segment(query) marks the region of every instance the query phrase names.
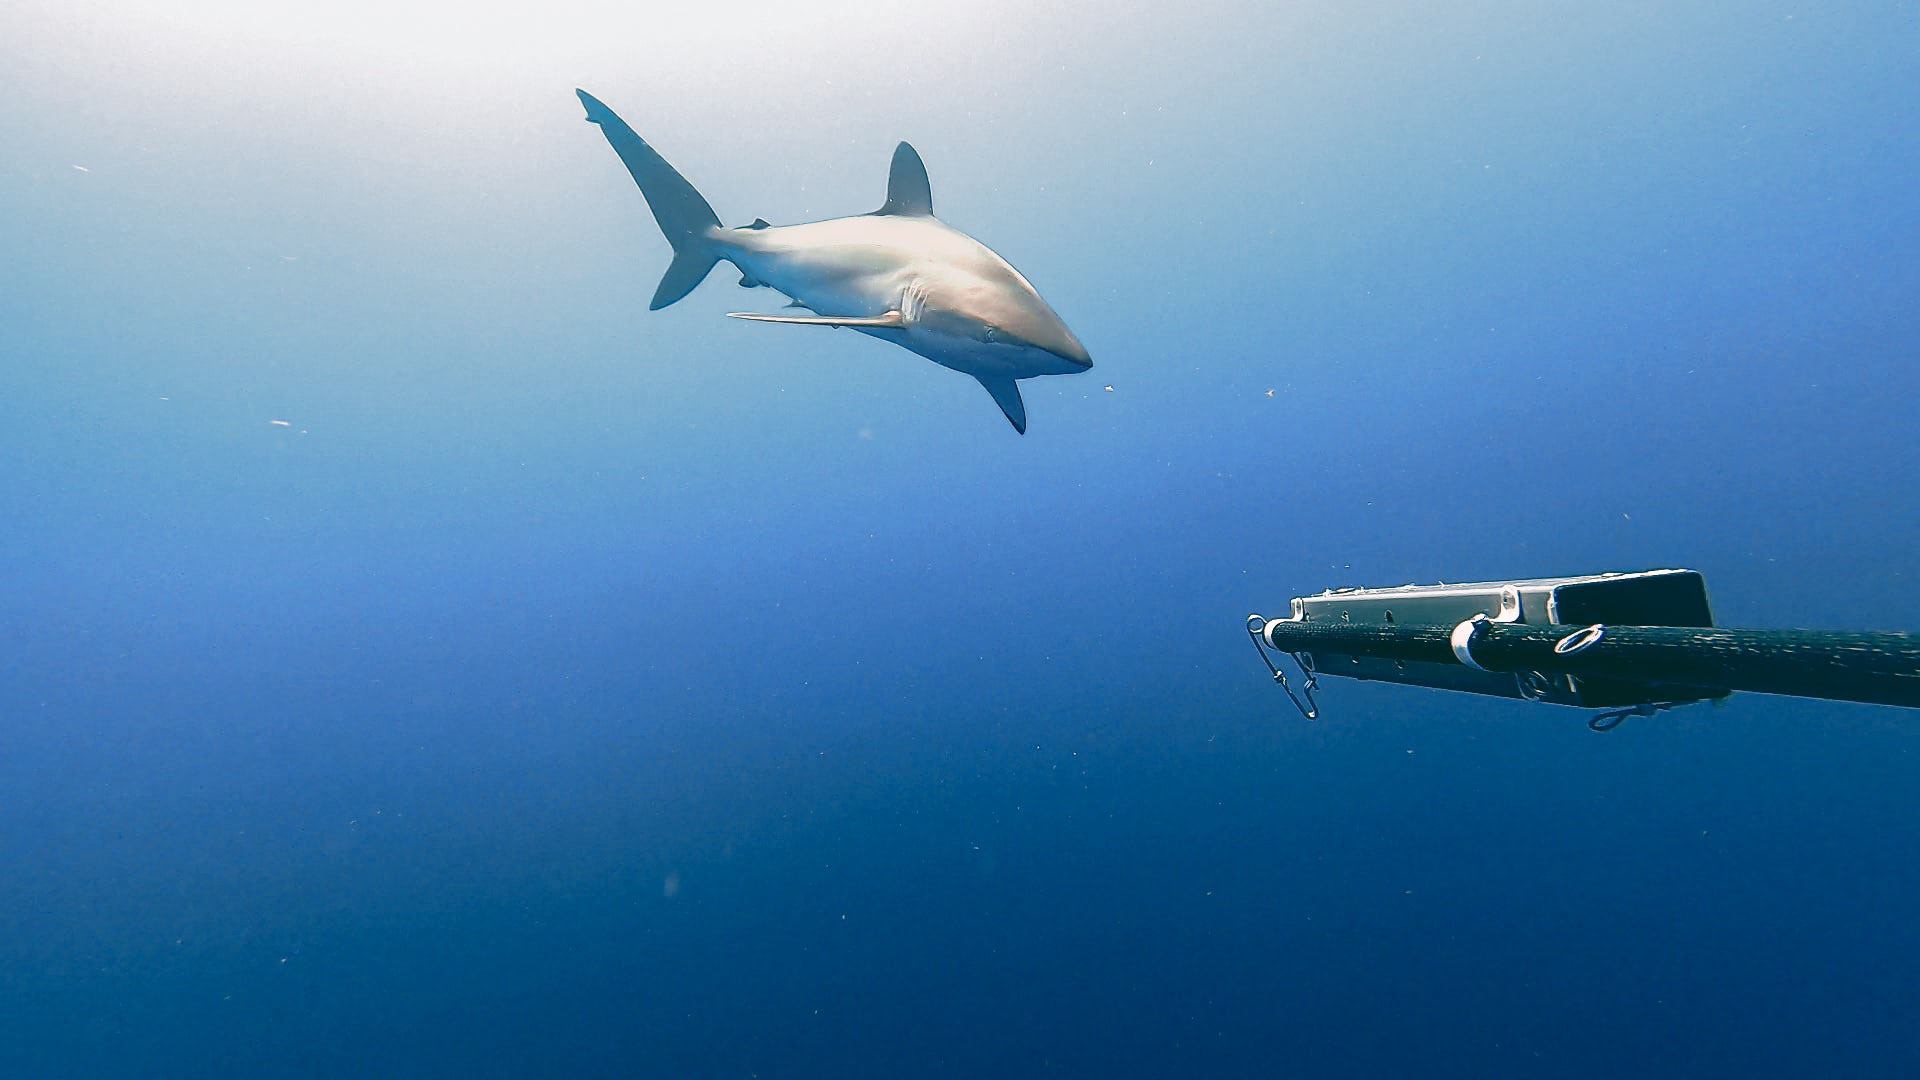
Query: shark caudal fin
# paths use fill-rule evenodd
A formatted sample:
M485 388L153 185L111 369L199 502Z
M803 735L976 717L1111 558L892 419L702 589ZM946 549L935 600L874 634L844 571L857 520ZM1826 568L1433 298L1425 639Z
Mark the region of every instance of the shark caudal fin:
M584 90L576 90L591 122L597 124L639 186L662 231L674 249L674 257L651 302L650 309L658 310L683 298L702 282L720 257L710 240L720 221L700 193L610 109Z

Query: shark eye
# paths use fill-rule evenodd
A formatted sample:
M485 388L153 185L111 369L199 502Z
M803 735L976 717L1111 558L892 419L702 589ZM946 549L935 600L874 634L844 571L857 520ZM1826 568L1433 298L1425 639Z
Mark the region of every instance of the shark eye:
M996 341L1000 334L1000 330L996 327L990 325L986 327L984 334L984 340L990 343Z

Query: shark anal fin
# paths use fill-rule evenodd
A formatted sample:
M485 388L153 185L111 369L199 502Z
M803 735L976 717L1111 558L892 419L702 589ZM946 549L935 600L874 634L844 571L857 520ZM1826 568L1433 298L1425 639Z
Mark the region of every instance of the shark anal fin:
M1015 379L1003 377L976 376L1005 414L1018 433L1024 434L1027 424L1024 404Z
M865 317L815 316L789 316L742 312L729 312L728 317L754 321L786 324L865 328L895 328L904 326L904 317L900 311L894 310L879 316Z
M921 158L910 144L901 141L896 148L891 162L887 200L876 213L885 215L933 217L933 209L929 178Z

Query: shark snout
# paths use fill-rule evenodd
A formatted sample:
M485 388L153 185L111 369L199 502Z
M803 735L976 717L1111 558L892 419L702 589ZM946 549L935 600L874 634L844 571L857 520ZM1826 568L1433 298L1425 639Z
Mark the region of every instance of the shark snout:
M1067 326L1036 294L1034 299L1039 311L1027 321L1025 338L1032 345L1044 351L1062 363L1066 374L1076 373L1092 367L1092 359L1087 349Z
M1082 371L1089 369L1093 363L1092 358L1083 345L1079 343L1077 339L1070 339L1071 343L1069 347L1048 350L1055 355L1075 366Z
M1060 369L1057 373L1072 374L1088 370L1092 365L1092 359L1085 346L1062 324L1053 334L1046 335L1049 339L1045 343L1033 342L1032 346L1058 362Z
M1046 358L1044 364L1050 374L1072 374L1087 370L1092 366L1092 359L1086 348L1064 323L1055 318L1032 320L1026 328L1027 333L1016 336L1014 340ZM1004 335L1004 331L997 330L993 333Z

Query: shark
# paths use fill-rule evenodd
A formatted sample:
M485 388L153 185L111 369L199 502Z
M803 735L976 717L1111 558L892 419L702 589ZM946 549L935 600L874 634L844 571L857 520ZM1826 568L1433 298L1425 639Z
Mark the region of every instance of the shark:
M985 388L1019 434L1026 431L1028 418L1017 382L1038 376L1081 373L1093 366L1087 349L1021 273L986 245L934 217L929 175L919 154L906 142L899 143L892 157L885 203L872 213L778 227L758 218L746 226L725 227L701 194L610 108L584 90L575 90L586 111L631 174L673 251L672 259L652 299L649 310L659 310L689 295L722 260L739 269L741 287L774 289L805 314L730 312L729 317L771 324L846 328L896 344L940 365L973 377Z

